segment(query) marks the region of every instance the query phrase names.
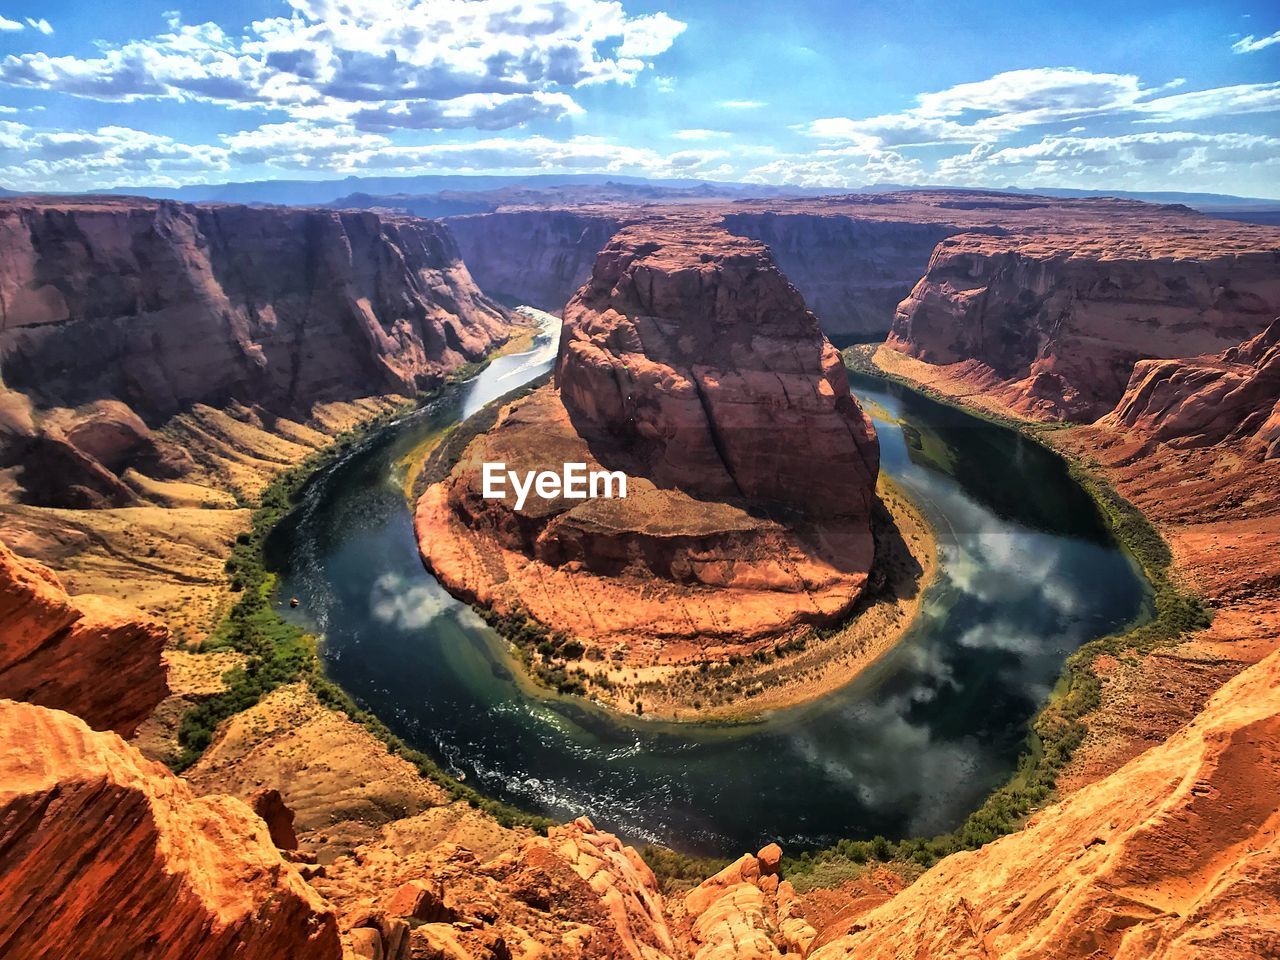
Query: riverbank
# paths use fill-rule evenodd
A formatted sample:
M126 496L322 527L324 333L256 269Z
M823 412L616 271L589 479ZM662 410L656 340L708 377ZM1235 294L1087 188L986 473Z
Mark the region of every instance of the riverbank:
M880 507L872 521L877 550L871 585L843 623L826 629L812 629L769 650L708 665L665 664L635 668L585 662L580 669L592 699L621 712L638 713L655 720L690 722L747 722L763 714L818 700L856 678L895 645L910 627L938 567L937 541L933 529L903 489L884 475L877 485Z
M904 862L926 867L956 851L976 849L1023 826L1033 812L1064 796L1059 783L1066 780L1073 791L1110 773L1150 745L1159 726L1167 736L1177 725L1146 725L1146 735L1120 734L1121 746L1098 734L1099 726L1114 735L1124 725L1117 714L1145 708L1116 676L1131 671L1141 672L1147 663L1195 637L1197 644L1212 632L1217 619L1194 592L1203 571L1178 561L1159 527L1111 485L1118 461L1107 467L1087 454L1102 438L1075 435L1086 428L1032 422L977 389L963 371L940 370L882 347L851 347L843 353L849 369L896 382L939 401L1019 431L1065 459L1073 476L1094 501L1118 542L1141 568L1153 591L1148 615L1119 632L1086 643L1067 659L1061 676L1045 706L1031 724L1027 748L1012 779L994 791L958 830L928 838L911 838L896 842L843 841L830 848L797 858L789 864L792 873L807 874L843 863L855 871L872 862ZM1188 720L1215 688L1194 691L1196 706L1178 711ZM1088 774L1083 773L1079 755L1088 752ZM1162 691L1161 700L1175 695Z

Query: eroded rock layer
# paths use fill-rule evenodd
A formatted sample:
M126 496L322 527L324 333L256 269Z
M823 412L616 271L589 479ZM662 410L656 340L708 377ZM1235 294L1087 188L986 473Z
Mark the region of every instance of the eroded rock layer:
M1116 409L1100 421L1099 426L1178 447L1201 447L1239 440L1265 460L1280 457L1280 319L1257 336L1218 355L1176 360L1148 360L1137 363L1127 389Z
M576 430L589 444L622 445L638 465L637 471L661 487L676 487L696 496L783 505L806 512L867 517L878 471L878 450L873 425L850 394L843 364L796 290L778 270L764 245L711 228L677 224L659 229L639 225L620 232L599 255L591 279L566 308L555 382Z
M1172 215L1169 235L1153 237L1131 232L1123 222L1099 226L1098 233L1000 237L965 234L940 242L922 279L898 308L888 346L935 365L972 364L965 376L988 384L1013 410L1042 419L1092 421L1110 411L1121 398L1137 360L1184 357L1221 351L1259 333L1280 311L1280 236L1273 240L1272 248L1211 237L1180 215Z
M727 214L722 221L729 232L761 241L768 245L781 270L803 295L806 305L818 318L828 336L883 337L890 329L898 303L906 297L924 272L937 242L962 230L952 223L871 220L840 214L758 212Z
M89 595L70 597L55 574L42 564L20 558L0 542L0 697L24 700L77 714L96 729L111 729L128 737L169 692L162 656L169 630L117 600Z
M151 960L338 960L342 953L332 911L282 859L269 838L267 826L242 802L226 797L195 797L184 783L110 733L95 733L67 713L5 700L0 709L0 955L35 960L62 958L71 952L98 960L123 960L145 956Z
M471 443L447 481L429 487L418 504L416 523L422 552L435 573L455 593L505 612L519 611L634 660L671 662L706 652L707 647L755 643L809 624L828 622L852 608L865 585L874 550L869 524L879 460L874 428L851 395L840 358L761 245L718 230L627 228L601 251L591 280L567 307L555 383L504 409L495 427ZM576 462L628 475L627 498L530 498L518 508L509 485L502 499L483 497L482 465L501 462L520 475Z
M183 473L183 455L149 429L198 403L222 407L233 399L281 414L305 412L317 401L396 393L411 395L467 361L478 360L507 330L505 314L476 289L446 228L435 222L356 211L189 205L133 199L17 199L0 202L0 374L9 392L0 396L0 468L16 468L27 501L77 507L128 504L134 494L118 478L128 465L168 480Z

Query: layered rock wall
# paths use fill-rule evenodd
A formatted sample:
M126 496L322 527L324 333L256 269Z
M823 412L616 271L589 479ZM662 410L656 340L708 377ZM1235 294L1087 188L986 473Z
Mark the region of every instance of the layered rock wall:
M808 308L816 315L825 333L833 337L872 338L888 334L898 303L906 297L924 273L936 244L962 229L947 223L879 221L840 215L761 213L728 213L722 220L728 232L766 243L781 270L802 294Z
M15 199L0 203L0 378L8 392L0 397L0 468L18 467L28 502L81 506L128 503L131 495L113 479L127 463L168 475L182 472L180 459L146 429L197 403L222 406L234 400L283 414L302 414L318 401L391 394L411 395L467 361L477 360L507 333L506 315L476 289L446 228L435 222L356 211L191 205L130 199Z
M631 218L627 213L556 210L529 210L450 218L445 221L457 242L470 273L483 291L513 305L526 304L558 314L590 275L596 255L625 220Z
M1209 446L1238 441L1264 459L1280 458L1280 318L1259 335L1220 354L1185 359L1140 361L1135 367L1128 386L1116 409L1098 422L1100 427L1180 448Z
M1194 356L1223 350L1259 333L1280 311L1280 250L1235 252L1228 244L1179 250L1179 237L1167 238L1152 250L1144 250L1141 237L1125 238L1120 224L1116 236L993 237L965 234L940 243L924 276L898 308L888 345L936 366L970 362L1007 384L1009 406L1038 418L1092 421L1108 412L1120 400L1137 360Z
M656 229L642 226L622 230L600 253L591 278L566 309L555 376L561 398L579 435L588 441L624 446L642 474L659 486L674 486L696 496L784 505L814 514L868 515L879 465L874 427L850 394L844 366L797 290L781 275L762 243L733 237L713 228Z

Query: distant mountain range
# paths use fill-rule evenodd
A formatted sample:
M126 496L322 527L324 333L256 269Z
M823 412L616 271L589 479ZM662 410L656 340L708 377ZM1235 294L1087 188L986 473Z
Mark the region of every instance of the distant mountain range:
M904 190L967 190L955 186L882 183L858 188L780 186L686 179L648 178L604 174L520 175L428 175L393 177L349 177L333 180L267 180L173 187L122 186L95 192L197 202L393 208L428 218L489 211L500 205L569 202L678 202L682 200L763 198L824 195L836 193L880 193ZM990 192L1068 197L1114 196L1161 204L1180 203L1216 217L1280 225L1280 200L1200 192L1100 190L1047 187L1027 188L1011 185ZM0 195L19 195L19 191L0 189Z

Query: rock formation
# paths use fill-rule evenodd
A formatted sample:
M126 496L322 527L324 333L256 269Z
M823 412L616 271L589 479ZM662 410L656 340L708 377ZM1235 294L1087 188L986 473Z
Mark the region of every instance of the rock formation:
M764 246L711 229L677 228L660 232L642 225L621 231L601 252L590 280L566 308L555 380L577 433L590 444L623 446L639 472L660 487L677 487L695 496L789 506L808 513L867 517L879 467L873 425L852 398L840 355L823 336L802 297L778 270Z
M1061 804L1038 813L1026 829L973 852L950 856L902 893L859 919L856 931L811 953L810 960L919 957L978 958L1105 957L1127 960L1203 957L1263 957L1280 953L1280 841L1280 817L1273 799L1280 787L1280 653L1273 654L1220 689L1195 721L1107 778L1085 787Z
M241 802L227 797L194 797L187 786L159 765L147 761L112 733L95 733L68 713L0 700L0 908L0 956L55 960L72 952L99 960L122 960L144 956L154 960L338 960L341 952L335 916L271 845L266 825Z
M1117 407L1099 422L1099 426L1180 448L1208 446L1239 441L1265 459L1280 458L1280 318L1255 337L1218 355L1176 360L1140 360Z
M0 468L16 468L27 500L71 507L129 503L133 493L116 479L127 465L160 478L182 473L182 456L146 429L199 402L223 407L231 398L281 414L305 412L317 401L394 393L412 395L466 361L477 360L506 334L506 316L476 289L446 228L435 222L352 211L189 205L131 199L12 199L0 203L0 376L10 393L0 398Z
M781 851L777 844L769 844L756 855L745 854L689 892L682 903L688 927L689 950L693 960L779 960L784 955L804 957L818 933L804 916L800 900L791 884L778 876Z
M567 307L555 385L507 406L494 429L472 442L448 480L428 488L416 511L420 544L427 562L451 591L503 611L519 611L631 660L682 659L716 644L751 644L779 637L801 625L827 622L851 609L865 584L874 549L868 523L879 463L874 428L851 396L840 359L761 245L711 228L700 229L635 227L622 231L600 254L591 280ZM511 494L501 501L482 497L481 463L504 462L509 470L559 469L567 461L628 474L628 498L575 500L531 498L518 510Z
M1092 421L1108 412L1120 400L1137 360L1188 357L1220 350L1258 334L1280 311L1280 234L1251 243L1211 235L1174 215L1167 235L1145 236L1123 222L1100 225L1094 233L1002 237L965 234L940 242L922 279L898 309L888 346L935 365L970 364L968 379L994 378L989 387L1020 413L1044 419Z
M108 598L83 595L70 598L53 571L34 561L23 560L0 542L0 697L19 699L75 713L96 729L110 729L129 737L169 691L162 654L169 634L166 628L121 603Z
M340 911L345 934L358 956L480 958L538 956L558 960L671 960L680 955L666 917L666 906L653 873L634 850L583 818L551 829L546 837L530 837L518 842L512 850L487 859L451 841L409 850L382 841L370 843L332 864L315 884Z
M515 210L482 215L453 217L445 221L456 238L462 257L475 281L487 294L513 304L526 304L557 314L589 277L596 255L618 228L627 214L604 211Z

